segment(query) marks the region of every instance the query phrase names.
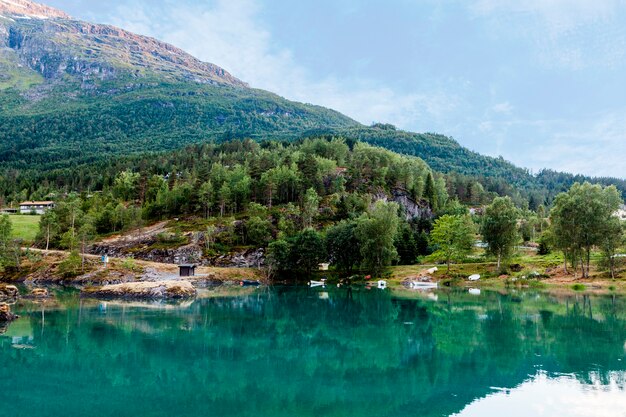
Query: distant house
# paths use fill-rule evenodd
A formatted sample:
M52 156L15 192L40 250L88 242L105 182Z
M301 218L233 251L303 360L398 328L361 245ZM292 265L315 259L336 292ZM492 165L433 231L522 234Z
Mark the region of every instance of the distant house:
M34 213L39 214L43 214L47 211L55 207L55 203L52 201L28 201L20 203L20 214L30 214Z
M626 221L626 205L622 204L619 208L614 214L614 216L618 217L621 221Z
M0 209L0 214L17 214L19 213L19 209L17 208L12 208L8 207L10 208L4 208Z

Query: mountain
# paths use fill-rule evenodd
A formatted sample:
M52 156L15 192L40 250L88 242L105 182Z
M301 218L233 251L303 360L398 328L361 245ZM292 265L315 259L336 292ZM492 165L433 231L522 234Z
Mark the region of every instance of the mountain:
M307 130L323 127L344 127L358 125L355 121L332 110L288 101L272 93L252 88L216 65L203 62L169 44L107 25L93 24L72 19L63 12L25 0L0 0L0 167L26 170L31 168L48 169L69 166L126 153L172 149L194 142L245 136L253 137L286 139Z
M525 196L538 190L537 200L547 200L566 183L582 178L549 172L548 182L500 158L487 157L468 150L452 139L441 135L405 132L383 124L364 126L338 112L318 106L293 102L266 91L253 88L215 64L203 62L172 45L111 26L79 21L59 10L26 0L0 0L0 177L10 184L0 188L3 194L33 188L38 172L70 168L131 154L178 149L193 143L241 138L284 140L291 141L310 136L328 135L363 141L398 152L422 158L436 171L478 178L488 190L503 194L513 185L520 188ZM626 183L606 178L605 183L616 183L626 191Z
M38 18L42 19L53 18L61 18L68 19L71 17L64 12L48 6L25 0L0 0L0 11L8 18L7 16L11 16L23 19L26 18Z
M168 79L187 80L203 83L248 86L217 65L203 62L173 46L149 37L140 36L112 26L95 24L74 20L63 12L25 0L0 0L0 13L3 17L4 23L0 28L0 34L5 48L3 61L15 61L16 58L46 80L58 80L68 74L80 77L84 83L83 88L93 86L94 81L119 78L125 75L135 78L144 78L150 75L162 76ZM10 78L4 83L11 84Z

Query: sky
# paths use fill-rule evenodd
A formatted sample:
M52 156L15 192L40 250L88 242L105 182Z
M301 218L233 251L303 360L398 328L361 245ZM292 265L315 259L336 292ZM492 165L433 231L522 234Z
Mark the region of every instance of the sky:
M626 177L626 37L626 0L262 0L39 0L81 19L111 24L172 43L203 60L220 66L254 87L269 90L289 99L331 107L365 124L383 121L414 132L435 132L451 136L465 147L492 156L501 156L536 173L543 168L597 176Z

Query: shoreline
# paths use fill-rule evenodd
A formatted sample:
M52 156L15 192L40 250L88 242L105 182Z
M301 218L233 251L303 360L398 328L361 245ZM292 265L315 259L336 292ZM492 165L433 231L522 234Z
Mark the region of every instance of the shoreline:
M536 290L554 293L571 293L604 295L609 294L626 295L626 279L612 279L599 276L588 278L575 277L560 273L558 268L552 268L553 275L540 278L518 279L514 275L496 276L492 272L494 264L486 263L453 264L449 273L445 272L445 266L429 264L389 267L382 276L366 280L353 281L354 285L365 285L376 282L381 279L386 281L390 289L406 288L401 284L406 280L420 276L426 276L433 282L437 282L440 288L480 289L501 291L506 290ZM23 250L41 255L39 259L24 266L23 270L8 277L4 276L0 277L0 283L12 284L17 283L33 286L61 285L69 287L92 286L115 284L130 282L151 282L172 279L181 279L178 275L178 265L127 258L111 258L107 269L102 266L99 255L85 254L86 266L83 272L72 277L59 276L58 267L70 254L66 251L25 248ZM331 276L331 282L335 282L339 274L334 271L317 271L310 277L296 280L268 279L263 270L255 268L233 268L198 266L196 270L196 276L182 278L200 288L208 283L225 284L237 284L242 280L257 280L269 285L304 282L324 276ZM471 273L478 273L482 275L480 280L471 282L466 279ZM429 275L428 269L435 267L440 269Z

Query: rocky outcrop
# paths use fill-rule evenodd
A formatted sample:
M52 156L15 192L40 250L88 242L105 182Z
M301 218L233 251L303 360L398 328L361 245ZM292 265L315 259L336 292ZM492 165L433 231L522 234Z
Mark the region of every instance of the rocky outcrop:
M184 281L172 280L170 281L144 282L127 283L86 288L81 293L82 296L87 297L109 299L124 299L157 300L183 299L196 297L196 290L189 281Z
M265 255L263 247L257 249L252 249L245 251L221 255L210 259L205 263L211 266L231 268L255 268L265 266Z
M4 323L13 321L14 320L18 318L18 316L13 313L12 312L10 306L6 303L0 303L0 323L4 322Z
M185 245L178 248L154 248L149 245L151 242L130 242L123 244L97 243L90 248L90 253L98 255L108 255L109 257L118 258L132 257L137 259L154 262L175 264L186 263L202 263L203 251L201 246L197 245Z
M399 188L397 188L392 191L392 200L400 205L404 210L406 220L419 219L432 219L434 216L431 208L427 201L422 199L418 201L414 200L407 191Z
M19 292L18 288L12 285L10 285L0 284L0 300L4 301L5 300L14 300L19 296Z
M114 258L132 257L136 259L154 262L175 264L186 263L193 263L205 266L240 268L261 267L265 265L265 252L263 248L254 248L220 255L209 258L205 258L202 244L199 240L176 248L164 248L154 247L157 242L155 236L144 236L139 239L122 239L114 241L105 241L95 244L89 249L90 253L98 255L107 255Z

